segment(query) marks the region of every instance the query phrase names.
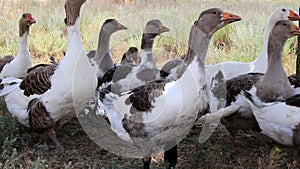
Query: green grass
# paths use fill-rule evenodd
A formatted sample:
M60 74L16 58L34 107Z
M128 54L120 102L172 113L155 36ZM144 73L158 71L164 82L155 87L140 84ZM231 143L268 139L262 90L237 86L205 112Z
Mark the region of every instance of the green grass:
M176 1L168 0L163 2L156 0L147 1L137 0L135 4L131 5L124 5L116 1L110 2L94 0L89 0L84 5L81 12L81 20L82 18L81 30L84 48L87 50L95 49L97 45L99 29L106 18L116 18L130 29L113 34L111 42L112 50L117 62L129 46L140 47L141 33L147 21L154 18L158 18L172 30L162 35L155 43L155 54L159 67L168 60L175 57L179 57L185 53L187 49L186 46L190 28L193 21L197 19L201 11L211 7L219 7L225 10L241 15L243 20L226 27L215 34L212 44L209 49L207 60L210 63L232 60L244 61L246 62L254 60L260 52L262 48L264 27L268 16L276 7L283 5L287 5L296 11L299 4L294 1L289 1L285 2L265 0L266 1L244 0L240 1L226 0L205 1L189 0ZM49 56L53 55L58 58L64 57L62 51L66 50L66 45L65 26L63 22L64 15L63 1L57 0L50 1L28 0L20 1L3 1L0 5L1 9L0 24L0 56L17 53L18 45L18 22L19 18L23 12L31 12L38 22L31 27L29 42L32 55L35 63L48 61ZM295 50L296 38L289 39L285 48L284 55L284 63L295 63ZM285 65L288 74L295 72L295 67Z

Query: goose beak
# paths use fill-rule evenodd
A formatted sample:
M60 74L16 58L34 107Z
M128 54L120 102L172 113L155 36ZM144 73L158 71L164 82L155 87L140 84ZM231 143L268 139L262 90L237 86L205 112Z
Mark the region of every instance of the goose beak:
M162 24L161 25L160 23L159 28L161 32L161 33L170 31L170 29Z
M295 36L299 36L300 34L300 28L294 24L292 24L290 30L292 35Z
M294 21L300 20L300 16L296 13L294 11L290 10L290 13L288 17L289 20Z
M223 20L225 23L225 25L228 24L238 21L240 21L242 18L239 16L231 13L225 12L223 12Z
M119 30L126 30L129 29L125 26L119 23L118 24L117 26Z
M34 23L36 23L36 21L31 15L27 15L26 20L27 18L27 23L30 25Z

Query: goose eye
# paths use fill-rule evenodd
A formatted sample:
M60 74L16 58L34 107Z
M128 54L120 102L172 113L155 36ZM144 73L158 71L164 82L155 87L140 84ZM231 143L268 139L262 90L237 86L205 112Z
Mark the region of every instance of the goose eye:
M22 16L22 17L26 17L24 13Z
M216 12L212 12L212 14L216 15L218 13Z
M287 26L287 24L285 23L283 23L283 26Z
M285 10L287 9L282 9L283 12L287 11Z

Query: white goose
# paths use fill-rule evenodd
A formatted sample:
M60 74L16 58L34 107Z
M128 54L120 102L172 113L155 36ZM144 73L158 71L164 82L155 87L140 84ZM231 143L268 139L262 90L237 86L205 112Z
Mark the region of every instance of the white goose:
M21 84L25 89L26 93L24 93L30 97L23 95L23 91L18 88L20 81L19 79L3 79L1 84L2 88L1 93L5 96L5 100L10 113L17 117L22 124L29 126L35 130L48 130L48 135L56 144L58 149L63 150L63 146L58 141L56 137L55 130L62 126L66 122L76 116L76 112L80 112L82 110L89 99L94 96L97 83L96 68L92 67L82 47L80 32L80 17L79 19L81 5L87 0L67 0L65 4L66 16L68 35L68 43L66 55L58 64L58 66L54 66L38 67L42 69L33 70L25 77ZM13 86L15 90L10 91Z
M243 94L245 95L254 115L263 134L264 134L281 144L289 146L294 146L298 151L297 156L298 162L300 157L300 100L300 94L296 95L289 98L285 101L282 101L266 103L262 101L254 94L246 92Z
M24 13L20 19L19 22L19 36L20 36L18 53L16 57L12 57L14 56L8 55L0 59L0 78L13 77L23 78L26 74L27 73L27 69L31 67L32 66L32 62L30 54L28 45L28 41L29 29L32 24L36 22L35 20L30 13Z
M282 61L282 54L284 45L287 39L293 36L299 35L300 31L298 27L294 25L291 21L284 20L277 22L270 33L268 45L268 68L265 74L258 74L252 73L241 75L232 79L231 79L226 82L227 86L227 93L226 97L227 101L227 105L236 104L241 106L240 110L228 116L221 119L221 123L222 122L233 137L235 136L235 131L240 129L243 130L255 129L259 129L258 125L255 119L249 106L240 96L242 90L249 90L256 93L257 96L262 100L266 102L282 101L292 96L293 92L293 87L290 83L288 78L283 68Z
M211 8L201 13L198 20L193 24L189 40L189 47L187 56L185 62L188 66L187 69L178 81L163 81L161 80L145 84L121 96L119 96L111 92L101 91L101 100L104 105L103 107L106 112L110 122L112 130L122 139L128 142L132 142L138 147L144 151L139 155L142 157L149 157L154 153L158 153L153 150L163 145L183 137L186 132L191 128L197 117L207 110L209 98L207 85L205 77L205 71L204 62L211 37L217 30L230 23L240 20L240 17L223 11L216 8ZM150 158L144 158L144 166L149 169ZM162 144L154 144L158 142ZM173 147L174 145L166 149Z

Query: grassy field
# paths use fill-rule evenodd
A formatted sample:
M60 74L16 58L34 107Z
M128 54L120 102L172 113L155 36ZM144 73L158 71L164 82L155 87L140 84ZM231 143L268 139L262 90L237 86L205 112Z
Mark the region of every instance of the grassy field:
M266 0L262 1L248 0L235 1L231 0L167 0L163 1L155 0L148 1L138 0L134 4L128 5L113 1L97 0L88 0L83 6L81 13L81 30L84 49L91 50L96 48L99 29L106 18L116 18L130 29L113 34L111 42L111 48L115 61L119 61L122 54L131 46L140 47L141 33L147 21L154 18L159 18L171 31L158 37L154 44L155 58L159 66L171 59L183 55L187 50L187 40L192 23L197 19L201 11L211 7L219 7L225 10L242 16L243 20L226 27L216 33L210 46L207 58L207 63L213 63L231 60L248 61L254 60L262 48L264 28L268 15L278 6L286 5L297 11L300 4L293 0L288 1ZM7 115L3 101L1 104L3 117L0 117L0 142L1 148L0 167L5 168L111 168L138 168L142 165L140 159L130 159L117 156L102 149L90 140L77 122L65 125L57 137L65 147L66 153L57 155L53 149L49 150L42 147L33 147L38 140L38 134L22 126ZM229 135L221 124L218 129L210 139L202 145L197 142L201 126L196 126L187 137L179 146L180 156L178 168L298 168L293 159L295 153L292 148L281 146L269 140L261 134L253 133L243 133L238 139L241 145L237 146L230 142ZM29 41L31 54L35 63L48 62L50 56L61 59L67 44L65 26L63 22L65 15L62 0L24 0L8 1L0 0L0 56L11 54L16 55L18 47L18 21L24 11L32 13L37 22L31 27ZM297 43L296 37L288 40L284 50L284 66L289 75L295 72L296 47ZM156 162L152 164L154 168L164 168L159 155Z

